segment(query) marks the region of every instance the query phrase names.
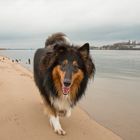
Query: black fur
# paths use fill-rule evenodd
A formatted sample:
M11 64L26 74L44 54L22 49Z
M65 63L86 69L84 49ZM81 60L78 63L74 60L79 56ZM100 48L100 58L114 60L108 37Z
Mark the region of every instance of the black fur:
M67 59L70 61L77 59L76 60L78 63L79 67L82 71L84 73L84 77L80 84L80 88L78 89L78 93L76 93L76 97L72 102L71 106L75 105L85 92L87 86L88 80L91 76L94 76L95 70L95 66L89 54L89 44L86 44L79 48L79 47L71 45L65 44L65 42L57 45L54 39L55 45L52 45L52 41L53 42L54 41L49 39L48 43L46 40L46 45L51 45L53 46L51 47L53 48L47 48L47 46L44 47L46 48L41 48L36 51L34 58L34 79L36 84L39 89L41 94L46 100L49 104L51 106L50 100L49 97L59 98L57 92L56 88L55 90L54 82L52 78L52 72L53 68L57 65L62 61L66 59ZM48 44L49 42L49 40L51 44Z

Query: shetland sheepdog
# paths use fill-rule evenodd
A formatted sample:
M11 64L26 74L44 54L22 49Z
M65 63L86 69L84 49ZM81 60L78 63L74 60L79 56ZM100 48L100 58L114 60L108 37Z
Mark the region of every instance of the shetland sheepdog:
M59 117L69 117L71 114L71 110L76 104L83 95L84 95L87 85L89 79L94 77L95 71L95 66L91 58L90 53L89 54L90 48L89 43L85 43L85 44L81 46L75 45L72 44L65 34L61 33L56 33L50 36L49 36L45 43L45 47L44 48L40 48L35 52L34 59L34 79L37 86L43 99L43 101L45 105L45 111L47 112L49 119L51 125L56 133L61 135L65 135L66 133L62 128L59 119Z

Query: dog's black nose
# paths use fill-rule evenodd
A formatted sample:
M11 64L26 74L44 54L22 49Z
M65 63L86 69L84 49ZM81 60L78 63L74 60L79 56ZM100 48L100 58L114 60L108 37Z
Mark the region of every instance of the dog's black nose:
M67 80L65 81L64 82L64 86L68 87L69 86L71 85L71 81Z

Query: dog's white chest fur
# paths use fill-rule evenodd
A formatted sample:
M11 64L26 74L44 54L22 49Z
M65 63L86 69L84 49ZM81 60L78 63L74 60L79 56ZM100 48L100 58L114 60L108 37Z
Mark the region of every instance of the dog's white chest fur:
M64 95L60 98L54 98L56 99L51 98L51 103L54 107L55 109L59 111L63 111L66 112L66 116L69 117L71 114L71 102L69 96L65 95Z

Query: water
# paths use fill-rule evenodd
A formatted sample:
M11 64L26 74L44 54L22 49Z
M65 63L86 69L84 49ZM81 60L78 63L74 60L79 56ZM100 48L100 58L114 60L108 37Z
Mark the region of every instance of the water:
M36 50L0 50L0 55L9 57L10 58L15 61L17 59L18 60L22 60L18 63L20 63L24 66L30 70L33 70L33 59L35 51ZM28 59L32 60L31 61L31 64L28 63Z
M94 62L95 60L96 68L96 75L97 77L116 78L140 78L140 51L128 51L122 50L124 51L118 50L92 50L91 53L91 57L92 55ZM33 58L35 51L36 50L3 50L5 51L0 51L0 55L4 55L9 57L12 59L21 59L21 63L27 67L32 70ZM31 65L28 65L28 58L32 59L31 60Z
M91 50L91 54L95 60L95 62L97 70L97 76L102 77L111 78L109 77L116 78L137 78L139 77L140 79L140 51L128 51L122 50L124 51L118 50L101 50L103 51L96 50L98 51L93 50L92 52Z
M114 50L92 50L91 53L96 66L96 73L95 77L94 82L90 82L89 87L87 90L86 95L80 103L80 106L93 118L99 123L108 128L119 135L126 140L135 140L140 139L140 91L140 51ZM8 56L12 59L21 59L21 64L25 66L32 71L33 58L35 50L3 50L5 51L0 51L0 55ZM27 62L29 57L31 60L31 65Z

